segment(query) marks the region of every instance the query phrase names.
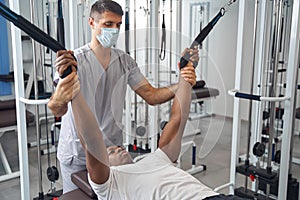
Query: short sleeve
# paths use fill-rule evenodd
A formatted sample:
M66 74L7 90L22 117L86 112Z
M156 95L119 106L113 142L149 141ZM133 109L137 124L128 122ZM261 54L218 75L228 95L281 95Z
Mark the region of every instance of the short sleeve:
M88 181L92 188L96 194L99 200L106 199L111 199L109 198L110 194L110 188L112 177L112 173L110 173L110 175L107 181L103 184L97 184L92 181L89 175L89 172L88 174Z
M129 62L128 62L130 66L129 65L129 70L128 83L132 89L133 88L134 88L145 79L144 75L141 72L137 64L132 58L128 56Z

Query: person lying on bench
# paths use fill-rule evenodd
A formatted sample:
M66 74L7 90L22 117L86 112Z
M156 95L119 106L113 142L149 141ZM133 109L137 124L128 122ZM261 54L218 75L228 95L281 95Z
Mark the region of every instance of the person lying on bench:
M215 200L228 199L237 200L242 198L231 196L220 195L183 170L176 167L174 164L177 160L180 153L182 137L190 109L192 85L196 76L187 81L180 75L178 88L175 94L171 111L171 116L162 133L159 143L159 147L154 153L150 153L138 162L134 163L129 153L123 147L113 146L106 149L101 132L98 127L97 122L91 111L80 92L76 96L72 101L72 107L74 114L74 118L79 138L85 149L87 170L88 170L88 180L99 199L110 199L117 200L128 199L132 200L135 199L139 200L144 199L172 199L170 200L195 199ZM193 67L190 61L186 67Z

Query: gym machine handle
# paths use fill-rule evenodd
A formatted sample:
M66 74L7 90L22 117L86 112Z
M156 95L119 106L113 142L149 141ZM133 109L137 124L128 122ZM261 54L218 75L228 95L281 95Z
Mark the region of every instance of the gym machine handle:
M291 98L289 97L263 97L258 95L254 95L245 93L238 92L240 91L233 89L228 91L228 94L235 97L246 99L259 101L263 101L276 102L288 100Z
M202 43L203 41L208 35L218 21L225 13L224 7L223 9L222 7L218 14L214 17L204 29L202 29L191 45L190 48L192 49L196 46ZM189 61L191 56L188 51L181 57L180 62L180 69L181 69L185 66L186 66ZM193 65L196 68L199 62L195 61L194 60Z
M200 32L193 42L190 47L190 49L192 49L196 46L202 43L204 40L208 35L215 25L219 20L227 11L232 4L236 2L236 0L229 0L228 3L221 8L219 12L208 24L204 29L200 31ZM191 55L187 52L181 57L180 62L180 69L181 69L185 66L186 66L190 59ZM193 61L193 66L196 68L198 64L198 63L196 60L194 63Z
M236 92L235 97L246 99L260 101L262 100L260 100L261 96L257 95L253 95L244 93Z
M6 6L2 3L0 1L0 15L1 15L16 26L26 33L33 39L38 42L54 51L55 53L60 50L66 50L64 46L47 34L31 23L20 15L17 14L11 10ZM70 65L63 73L60 78L64 78L72 72L72 69ZM73 56L75 60L77 59Z

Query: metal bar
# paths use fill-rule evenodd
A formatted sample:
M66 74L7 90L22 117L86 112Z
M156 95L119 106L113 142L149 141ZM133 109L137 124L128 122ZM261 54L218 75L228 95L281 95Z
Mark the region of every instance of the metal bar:
M290 157L290 153L291 139L293 132L293 126L292 128L294 118L295 102L296 104L295 97L296 83L298 75L299 59L299 54L300 28L300 12L299 14L300 8L300 0L294 0L293 3L292 20L291 24L290 39L289 53L287 70L287 82L286 95L290 95L291 99L285 101L285 114L283 117L284 124L282 138L281 158L280 163L289 163ZM279 176L279 190L278 199L287 199L287 187L289 167L283 164L280 169Z
M39 116L39 112L38 105L34 105L35 109L35 114L36 128L37 148L37 152L38 172L38 182L39 192L39 196L41 195L43 196L42 174L41 154L40 153L41 148L40 147L40 131ZM32 38L32 43L33 63L33 70L34 90L34 96L36 101L38 98L38 91L37 72L37 63L38 63L36 55L36 44L34 40ZM31 23L34 24L34 9L35 7L34 0L30 0L30 13Z
M150 44L151 48L150 55L150 60L154 62L153 64L156 65L159 63L158 49L159 45L157 38L156 39L158 29L155 27L159 27L158 22L159 10L159 6L160 2L158 1L151 1L150 4L150 34ZM158 128L158 107L156 106L152 106L154 107L149 107L149 112L150 116L149 123L149 133L151 133L154 135L150 135L151 139L151 143L150 145L152 153L157 147L157 143L156 145L157 139L157 133L159 129ZM158 87L159 81L158 83L159 77L158 69L157 67L153 67L152 73L152 77L151 77L153 81L154 87Z
M9 180L20 177L20 173L18 170L17 172L13 172L8 174L2 175L0 177L0 182L6 181Z
M6 173L9 174L13 173L12 172L11 168L10 167L9 163L5 154L2 146L0 142L0 155L2 163Z
M15 89L16 107L16 111L18 134L18 138L19 160L20 176L21 196L22 200L30 200L30 188L28 159L27 140L26 118L25 109L25 105L19 101L19 97L24 97L24 86L23 71L22 52L21 35L21 31L17 28L15 26L11 26L12 42L13 63L14 69ZM19 12L19 1L12 0L8 1L11 9L12 7L15 12Z
M246 99L250 99L260 101L264 101L275 102L288 100L291 98L289 97L264 97L257 95L253 95L245 93L242 93L235 89L232 89L228 91L228 93L229 95L237 97Z
M240 105L239 100L240 99L236 98L234 99L233 120L232 139L231 157L230 170L230 185L229 192L230 194L234 194L234 189L236 181L236 167L238 160L239 147L240 133L241 120L240 115ZM235 83L235 87L236 89L240 89L241 85L242 64L243 50L243 39L244 31L245 5L245 0L240 0L239 3L238 25L237 42L237 51L236 62Z
M69 26L70 30L69 39L70 43L69 44L69 49L75 49L80 45L78 44L79 38L77 33L79 32L77 20L76 19L78 18L77 11L77 4L73 2L75 1L73 0L69 0Z

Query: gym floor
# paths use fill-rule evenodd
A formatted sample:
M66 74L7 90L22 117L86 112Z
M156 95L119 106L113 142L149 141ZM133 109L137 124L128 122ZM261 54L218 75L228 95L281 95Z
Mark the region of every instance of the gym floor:
M215 188L228 182L229 180L231 145L231 141L232 119L225 118L219 116L211 117L202 118L198 121L193 121L193 127L198 126L201 130L201 134L194 137L194 141L197 143L197 164L203 164L207 166L207 170L196 174L195 177L210 187ZM17 137L17 133L13 132L8 132L0 138L2 145L10 163L12 170L14 171L18 170L18 160ZM28 149L29 155L30 179L30 194L31 198L39 197L38 196L40 190L38 174L37 149L35 146ZM1 200L21 199L20 194L20 178L16 178L11 180L0 182L0 194ZM42 184L44 194L46 194L51 187L51 184L46 175L46 170L48 166L48 162L47 155L43 155L41 159L42 161ZM241 142L240 143L241 150L240 154L244 154L246 150L247 122L242 122ZM183 163L182 168L187 169L191 167L191 149L187 149L183 157ZM293 139L294 143L294 157L300 158L300 137L296 134ZM36 134L35 127L28 127L28 142L36 141ZM300 165L296 164L292 164L292 175L300 181ZM220 133L220 137L216 144L210 152L208 148L206 144L213 144L215 139ZM243 176L237 175L237 181L239 186L243 186L245 178ZM62 182L60 178L55 184L56 189L59 190L62 188ZM51 166L56 164L55 155L53 152L50 157L51 161ZM0 162L0 174L4 173L2 164ZM220 193L228 194L227 188L220 191ZM47 145L44 145L40 148L45 149ZM201 159L198 158L200 154Z

